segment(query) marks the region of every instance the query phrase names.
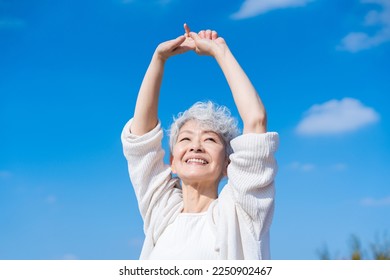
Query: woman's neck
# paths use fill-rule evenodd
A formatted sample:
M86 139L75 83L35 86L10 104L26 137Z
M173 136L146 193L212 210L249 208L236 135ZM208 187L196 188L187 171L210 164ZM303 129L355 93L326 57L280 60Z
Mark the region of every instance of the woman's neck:
M182 183L183 195L183 205L184 203L183 213L199 213L207 211L210 205L218 196L217 189L218 191L218 186L206 186L198 184L188 184Z

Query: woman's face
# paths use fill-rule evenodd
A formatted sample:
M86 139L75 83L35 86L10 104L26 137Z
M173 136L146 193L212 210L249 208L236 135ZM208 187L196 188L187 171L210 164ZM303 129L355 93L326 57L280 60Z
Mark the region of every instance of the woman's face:
M220 180L226 173L228 163L228 159L225 153L225 146L223 140L218 134L203 127L195 120L190 120L183 125L180 130L178 136L177 141L173 148L171 165L173 174L175 172L185 184L198 184L196 183L218 185Z

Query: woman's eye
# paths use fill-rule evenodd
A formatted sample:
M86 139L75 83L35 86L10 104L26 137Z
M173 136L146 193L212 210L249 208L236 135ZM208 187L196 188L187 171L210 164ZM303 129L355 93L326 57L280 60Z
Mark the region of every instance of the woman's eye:
M179 142L185 141L189 141L190 139L187 137L183 137L185 138L181 138Z
M210 141L215 142L217 141L213 138L206 138L206 141Z

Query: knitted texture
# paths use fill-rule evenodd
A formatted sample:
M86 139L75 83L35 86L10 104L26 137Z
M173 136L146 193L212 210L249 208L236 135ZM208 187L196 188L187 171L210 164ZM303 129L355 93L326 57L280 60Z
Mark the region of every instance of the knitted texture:
M230 163L228 167L228 179L216 202L211 205L209 210L215 229L213 238L215 242L214 250L219 259L270 259L270 244L269 233L274 211L274 181L277 170L275 155L278 147L279 137L274 131L261 134L252 133L241 135L230 141L234 152L230 157ZM138 201L140 212L144 222L145 239L140 259L148 259L159 238L169 224L173 222L183 209L183 198L179 180L171 176L171 167L163 163L164 153L162 146L162 140L163 134L160 123L152 130L141 136L132 135L130 130L132 119L124 127L121 137L124 154L127 160L130 178ZM193 240L192 244L197 244L200 240Z

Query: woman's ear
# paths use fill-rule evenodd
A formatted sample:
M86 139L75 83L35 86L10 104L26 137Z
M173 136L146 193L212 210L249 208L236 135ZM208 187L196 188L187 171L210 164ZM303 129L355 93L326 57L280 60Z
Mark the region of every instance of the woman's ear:
M225 176L227 176L227 170L228 166L230 163L230 159L227 157L226 157L224 165L223 174Z
M176 171L174 167L173 162L174 159L172 153L170 153L170 164L172 172L172 173L176 174Z

